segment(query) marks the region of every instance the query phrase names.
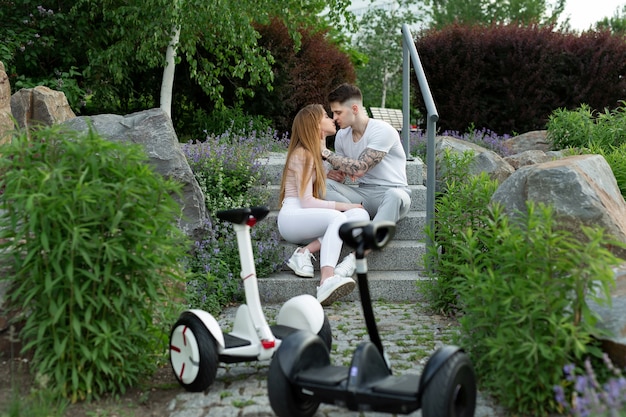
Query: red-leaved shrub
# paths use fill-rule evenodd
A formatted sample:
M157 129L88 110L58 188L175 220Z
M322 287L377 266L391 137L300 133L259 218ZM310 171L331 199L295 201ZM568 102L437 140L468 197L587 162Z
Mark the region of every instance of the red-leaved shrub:
M301 45L298 50L294 50L294 44L284 24L275 19L269 25L257 27L260 34L259 45L269 50L275 59L273 89L257 88L254 97L247 101L248 113L266 116L273 121L273 126L280 132L290 131L293 118L299 109L305 105L313 103L327 104L327 94L338 85L344 82L354 82L356 78L355 71L348 55L327 39L327 32L304 29L300 30Z
M440 118L438 125L442 130L466 131L470 126L487 129L500 133L518 133L545 128L549 114L559 108L574 109L584 103L599 111L616 108L620 100L626 99L626 43L622 36L614 35L607 31L596 32L592 31L580 34L559 32L550 27L509 25L477 26L451 25L439 30L424 31L415 42ZM412 82L415 102L422 113L427 114L414 76Z

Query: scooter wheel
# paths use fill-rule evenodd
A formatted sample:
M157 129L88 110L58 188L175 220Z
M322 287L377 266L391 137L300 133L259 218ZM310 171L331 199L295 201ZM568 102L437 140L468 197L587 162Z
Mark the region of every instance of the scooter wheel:
M318 333L317 334L322 340L327 348L328 348L329 353L332 349L332 330L328 319L325 313L324 316L324 321L322 327Z
M422 417L473 417L476 404L476 395L477 391L475 374L470 360L464 352L460 351L449 358L435 374L423 393L422 402Z
M214 382L219 362L217 351L217 343L203 323L197 316L189 312L184 312L173 327L170 336L170 362L175 376L178 381L188 392L200 392L205 390Z
M310 417L314 415L320 405L320 401L313 401L298 393L297 389L290 381L283 371L277 359L276 358L271 361L268 373L268 395L271 406L275 414L279 417Z

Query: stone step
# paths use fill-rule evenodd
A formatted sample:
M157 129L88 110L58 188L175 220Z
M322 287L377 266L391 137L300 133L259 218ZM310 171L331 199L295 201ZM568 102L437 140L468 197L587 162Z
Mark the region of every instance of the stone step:
M368 255L368 269L371 271L419 271L424 269L424 257L426 250L425 243L416 241L406 240L392 240L387 246L380 251L375 251ZM282 241L280 245L282 249L282 257L286 262L296 249L298 245ZM350 249L344 245L339 260L340 262L350 251ZM317 257L312 261L315 271L319 271L319 256L315 256ZM284 263L282 270L286 271L290 270Z
M415 211L426 211L426 201L427 197L426 192L426 187L423 185L414 185L408 185L411 190L411 206L410 210ZM279 210L279 202L280 184L271 184L262 188L270 191L270 195L268 196L267 205L272 210Z
M418 287L417 282L431 280L427 276L416 271L391 270L385 271L373 271L369 270L367 275L371 298L376 301L381 300L391 302L417 302L424 301L423 293ZM259 278L258 282L259 292L263 303L282 303L300 294L307 294L316 295L316 288L319 284L320 277L317 271L314 278L303 278L295 276L292 272L282 271L267 278ZM350 295L346 296L341 300L360 300L358 286ZM356 275L354 279L358 282Z
M272 184L280 185L284 166L286 153L270 153L269 155L258 159L258 162L263 166L263 170L266 174L267 180ZM424 181L423 177L424 163L420 158L416 157L415 159L407 162L406 166L407 180L409 185L423 185Z
M426 222L426 211L411 211L407 216L398 222L393 240L405 240L424 241L426 237L425 236L424 229ZM277 221L278 211L272 211L264 221L270 225L270 229L278 233Z
M383 250L373 252L368 255L368 280L372 299L388 301L421 301L421 296L416 283L420 280L425 280L424 269L425 239L424 228L426 220L426 189L423 183L423 162L418 158L412 161L407 161L407 175L409 186L412 191L412 199L411 210L406 218L400 220L393 239ZM315 295L320 278L319 257L313 261L315 272L315 278L302 278L295 275L285 264L271 276L259 278L259 289L263 302L284 302L295 296L306 293ZM269 183L264 191L269 194L268 205L272 211L264 221L277 228L276 219L279 208L279 189L284 163L285 153L272 154L260 162L264 167ZM282 249L282 256L285 261L290 257L298 245L283 241L279 244ZM359 293L357 288L353 293L343 299L349 300L359 300ZM351 251L349 247L343 246L340 260Z

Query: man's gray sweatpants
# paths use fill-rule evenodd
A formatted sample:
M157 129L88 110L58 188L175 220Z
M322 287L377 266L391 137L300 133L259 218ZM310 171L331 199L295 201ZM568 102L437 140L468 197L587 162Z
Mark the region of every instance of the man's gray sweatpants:
M407 187L402 186L400 187L373 185L347 185L327 178L326 185L326 195L325 199L329 201L336 201L348 203L362 203L365 209L373 220L387 220L396 223L407 215L410 209L411 201L411 190Z

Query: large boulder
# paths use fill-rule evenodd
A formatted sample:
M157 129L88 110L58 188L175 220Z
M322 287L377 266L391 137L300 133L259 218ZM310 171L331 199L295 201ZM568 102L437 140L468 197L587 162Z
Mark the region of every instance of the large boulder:
M552 145L548 139L546 130L538 130L536 131L531 131L505 140L503 144L509 155L520 153L531 150L538 150L546 152L552 149Z
M501 203L510 215L526 211L526 201L531 201L553 206L556 220L562 228L571 231L576 238L585 239L581 226L602 227L606 232L622 242L626 243L626 203L620 192L615 178L609 165L601 155L579 155L543 163L522 167L500 185L492 197L492 201ZM613 254L626 260L626 250L618 247L612 247Z
M165 177L175 180L183 185L182 197L175 196L182 209L180 225L187 235L196 238L201 237L207 220L207 214L204 195L193 173L181 148L170 118L162 109L152 109L123 116L110 114L77 117L63 123L63 125L81 132L87 132L91 127L106 140L129 142L142 145L156 171Z
M33 88L27 88L17 91L11 98L11 110L14 117L20 128L26 128L40 124L48 126L68 120L77 117L70 107L64 92L53 90L45 86L38 86Z
M0 60L0 144L8 140L10 136L8 133L15 127L12 119L11 106L11 89L8 76L5 71L4 65Z
M481 172L486 172L492 180L494 179L501 183L509 177L515 170L511 165L495 152L468 141L463 140L447 136L440 136L436 138L435 156L438 162L438 169L436 181L436 187L439 192L444 188L442 184L447 174L445 167L441 162L445 151L448 150L454 154L461 155L467 151L472 151L474 155L469 174L472 175L477 175Z
M512 166L516 170L523 166L531 165L550 161L557 158L550 155L546 154L546 152L539 150L528 150L509 156L505 157L504 160Z
M601 155L578 155L522 167L501 184L492 197L492 202L500 202L511 216L516 216L520 212L526 212L526 201L540 202L553 207L558 226L571 232L577 239L586 240L580 226L600 227L620 241L626 243L626 202L621 194L611 168ZM599 315L598 329L606 331L608 335L599 336L604 350L615 364L626 368L626 264L614 269L616 286L611 290L611 306L601 306L588 299L589 307ZM609 249L619 258L626 259L626 250L612 245Z

